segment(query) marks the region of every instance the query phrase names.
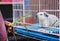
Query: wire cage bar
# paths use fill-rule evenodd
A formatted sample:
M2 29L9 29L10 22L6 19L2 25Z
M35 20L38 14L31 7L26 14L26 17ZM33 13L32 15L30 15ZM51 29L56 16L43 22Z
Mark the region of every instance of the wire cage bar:
M56 16L58 19L59 21L60 19L59 17L60 13L60 0L13 0L13 18L14 26L24 26L21 24L26 24L27 27L27 25L31 25L38 24L40 26L39 22L39 18L37 17L36 16L38 12L45 12L51 15L48 16L52 15ZM53 17L53 19L54 19L54 18ZM15 22L14 23L14 21L15 21ZM58 26L59 28L59 25ZM53 28L53 27L52 26L52 28ZM55 26L55 28L56 28L56 27Z

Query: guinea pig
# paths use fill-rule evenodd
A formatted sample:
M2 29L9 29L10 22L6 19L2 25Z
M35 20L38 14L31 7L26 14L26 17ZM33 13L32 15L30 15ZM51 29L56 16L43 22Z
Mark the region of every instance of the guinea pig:
M59 24L58 20L59 21L58 19L59 18L54 15L50 14L49 14L46 12L39 12L38 11L37 16L39 20L39 23L42 24L42 27L57 27Z

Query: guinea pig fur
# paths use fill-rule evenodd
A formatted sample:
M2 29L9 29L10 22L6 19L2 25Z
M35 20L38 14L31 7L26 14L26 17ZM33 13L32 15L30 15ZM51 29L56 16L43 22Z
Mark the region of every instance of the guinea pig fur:
M59 21L57 17L55 15L49 14L46 12L39 12L38 11L37 16L39 20L39 23L42 24L43 27L50 27L48 26L54 27L58 26L59 22L57 21Z

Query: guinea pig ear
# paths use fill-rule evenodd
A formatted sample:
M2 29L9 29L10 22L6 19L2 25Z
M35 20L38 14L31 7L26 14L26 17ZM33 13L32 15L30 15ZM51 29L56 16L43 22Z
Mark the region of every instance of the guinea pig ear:
M48 17L49 16L45 13L44 12L44 16Z

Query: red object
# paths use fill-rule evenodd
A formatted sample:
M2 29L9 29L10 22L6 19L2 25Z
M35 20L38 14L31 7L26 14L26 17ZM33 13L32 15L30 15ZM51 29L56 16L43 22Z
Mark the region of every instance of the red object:
M0 1L1 3L1 0Z
M12 2L12 0L0 0L3 2Z
M25 18L25 23L28 23L33 24L34 20L34 17L32 16L28 17ZM20 22L23 22L23 19L21 19Z
M12 0L0 0L3 2L12 2ZM23 2L23 0L14 0L14 2Z

